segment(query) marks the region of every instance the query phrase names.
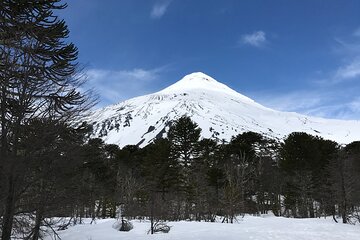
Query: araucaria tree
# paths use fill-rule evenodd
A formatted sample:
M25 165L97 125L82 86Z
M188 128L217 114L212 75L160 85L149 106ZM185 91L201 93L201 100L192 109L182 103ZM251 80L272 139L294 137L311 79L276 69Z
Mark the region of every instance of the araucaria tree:
M345 223L360 222L360 142L356 141L358 142L353 142L344 147L340 149L336 157L329 165L330 182L331 186L333 204L337 206L338 212L342 219L342 222Z
M192 173L194 163L198 157L199 145L198 147L200 136L201 130L196 123L192 121L190 117L184 116L175 121L170 128L168 133L168 137L170 144L170 157L175 161L178 166L178 169L180 169L178 183L179 196L183 198L178 200L179 208L182 204L186 206L184 212L185 218L189 218L191 213L194 200L194 195L193 182L191 181L193 172ZM186 199L185 204L183 204L183 200Z
M1 206L0 213L2 217L1 230L1 239L6 240L10 239L13 229L13 223L17 213L25 211L26 207L22 205L25 201L21 198L26 192L28 174L32 166L37 166L36 161L48 161L65 154L54 151L55 145L52 149L38 150L34 156L34 149L30 150L23 145L30 126L34 127L34 120L38 121L36 126L40 128L51 125L55 127L59 124L63 124L72 119L88 106L88 98L77 90L82 82L79 77L77 60L78 52L76 47L71 43L67 42L69 31L64 21L58 18L54 12L67 7L59 0L3 0L0 5L0 113L1 138L0 145L0 202ZM31 232L32 239L38 239L38 232ZM49 130L48 135L60 133L57 131ZM42 181L40 191L46 192L42 187L47 185ZM57 144L55 138L52 144ZM45 177L38 180L44 181ZM32 155L29 160L30 151ZM37 210L33 208L28 211Z
M336 143L331 141L327 140L304 133L295 132L291 134L287 137L282 145L280 153L280 168L283 172L286 184L284 193L285 201L285 207L288 214L297 217L315 217L323 214L322 211L327 211L324 208L328 206L331 198L328 182L329 179L328 166L330 162L334 161L338 147Z

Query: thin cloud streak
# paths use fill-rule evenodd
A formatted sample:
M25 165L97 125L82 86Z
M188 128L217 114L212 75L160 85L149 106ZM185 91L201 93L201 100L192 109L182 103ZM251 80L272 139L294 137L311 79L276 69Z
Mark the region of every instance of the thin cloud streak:
M164 1L159 1L156 3L154 5L152 9L150 14L151 18L156 19L160 19L166 12L169 6L172 1L173 0L162 0Z
M357 37L360 37L360 27L358 28L354 31L353 35Z
M311 116L327 118L343 119L348 120L360 120L360 97L356 98L348 97L355 94L349 94L350 91L342 91L330 90L326 91L320 90L315 91L296 91L285 93L261 92L252 94L255 100L267 107L280 111L295 112Z
M344 41L340 38L335 38L336 45L333 49L335 54L339 57L339 63L338 67L331 71L324 74L321 79L312 80L313 89L308 91L304 90L299 91L295 90L287 93L264 93L256 94L259 102L271 108L283 111L292 111L308 115L328 118L347 119L356 119L360 120L360 97L356 97L360 91L358 84L352 84L356 81L360 80L360 27L347 36L343 36Z
M348 36L345 36L346 40L339 38L334 38L336 44L333 48L333 53L339 56L341 60L341 64L337 68L337 69L331 72L321 80L317 80L316 82L324 85L332 84L330 85L337 85L346 81L360 80L360 27L353 32L353 33Z
M278 93L273 94L268 92L264 92L255 94L256 98L260 103L264 103L265 106L273 108L277 110L284 111L288 111L292 112L292 111L304 113L309 109L317 107L322 101L324 97L320 97L317 93L313 92L305 91L296 91L284 94Z
M254 47L260 48L264 46L267 42L266 33L263 31L256 31L250 34L246 34L242 35L240 40L240 44L253 46Z
M147 69L137 68L130 70L117 70L95 69L90 69L86 71L87 82L89 86L93 88L95 92L99 95L100 101L98 107L107 106L105 105L114 104L127 99L133 97L149 93L149 91L154 84L160 77L162 72L166 71L166 67L159 67L161 68Z
M347 80L351 79L360 78L360 58L356 59L353 60L353 61L346 65L340 67L336 72L334 77L336 82L342 81L343 80Z

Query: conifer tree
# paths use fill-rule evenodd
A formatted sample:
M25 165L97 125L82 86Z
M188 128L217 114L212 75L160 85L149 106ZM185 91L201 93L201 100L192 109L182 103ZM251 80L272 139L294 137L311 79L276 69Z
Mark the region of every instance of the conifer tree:
M190 117L184 116L174 122L170 128L168 133L168 137L170 144L170 158L174 159L180 170L180 179L179 179L186 191L190 190L189 179L192 164L198 156L198 147L200 136L201 130L196 123L191 120Z
M333 159L329 165L331 189L333 192L332 197L333 195L333 204L338 206L338 212L342 219L343 223L351 222L351 217L355 216L356 221L360 222L359 212L360 212L360 142L353 142L342 148L339 150L337 156ZM333 214L335 215L335 205Z
M192 121L190 117L184 116L174 122L170 128L168 134L168 138L170 142L170 157L175 160L176 163L179 167L180 172L179 175L180 188L179 189L182 194L178 195L184 199L179 199L178 206L184 205L180 201L186 201L186 207L185 205L184 215L189 218L191 211L194 194L193 185L191 181L191 169L194 163L198 157L198 147L200 136L201 130L196 123Z
M310 135L306 133L300 133L296 132L291 134L287 137L282 145L280 152L280 169L284 172L286 177L285 202L287 205L288 209L292 209L292 214L299 217L315 217L313 203L315 199L321 201L320 193L325 194L327 190L325 186L326 178L328 178L327 167L330 161L337 150L337 144L331 141L328 141L321 138Z
M190 117L184 116L174 122L170 128L168 134L168 138L171 143L171 151L172 157L178 161L182 165L187 168L191 165L193 160L197 157L198 153L198 143L200 136L201 130L196 123L192 121Z
M18 199L23 180L22 173L24 166L21 161L26 161L19 152L20 140L23 135L24 126L28 125L31 120L37 118L60 122L68 120L82 112L90 103L85 95L79 92L78 87L82 84L82 80L76 76L78 72L77 56L78 52L74 44L67 42L69 31L64 21L58 18L54 12L65 8L66 4L61 4L59 0L4 0L0 5L0 55L1 59L0 70L0 125L1 129L0 156L0 168L2 179L1 197L4 211L2 221L2 240L10 240L15 209L15 203Z
M193 193L194 212L193 213L197 221L205 220L206 221L214 221L216 212L218 207L218 194L217 190L218 185L217 182L215 169L218 169L217 159L218 147L216 141L209 139L202 139L199 143L199 152L198 158L194 162L191 169L190 175L192 185L194 190ZM212 178L210 181L210 176Z

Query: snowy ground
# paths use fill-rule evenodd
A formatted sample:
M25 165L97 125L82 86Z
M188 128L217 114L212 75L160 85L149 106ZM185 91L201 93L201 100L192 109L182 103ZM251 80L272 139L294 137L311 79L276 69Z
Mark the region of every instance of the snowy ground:
M74 226L64 231L59 232L62 240L135 240L139 239L180 240L194 239L215 240L223 239L230 240L263 240L270 239L293 240L351 240L360 240L360 226L349 225L338 223L334 223L331 218L325 219L290 219L270 216L260 217L247 216L235 224L196 222L169 222L172 227L170 232L166 234L162 233L148 236L147 232L150 226L149 222L145 222L133 221L134 229L129 232L119 232L112 227L116 220L112 219L97 220L96 224L86 224ZM50 237L45 240L50 240Z

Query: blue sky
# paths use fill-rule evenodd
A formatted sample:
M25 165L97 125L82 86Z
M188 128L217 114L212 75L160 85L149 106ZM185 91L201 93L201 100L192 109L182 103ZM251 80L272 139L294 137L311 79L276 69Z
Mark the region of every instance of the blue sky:
M228 85L228 86L266 106L281 110L294 111L315 116L346 119L360 119L360 0L304 0L300 1L290 0L242 0L74 0L68 2L68 9L60 11L60 16L66 20L70 30L70 40L78 46L80 52L79 61L84 65L88 78L88 86L95 88L101 98L98 106L105 106L129 98L157 91L175 82L188 73L201 71Z

